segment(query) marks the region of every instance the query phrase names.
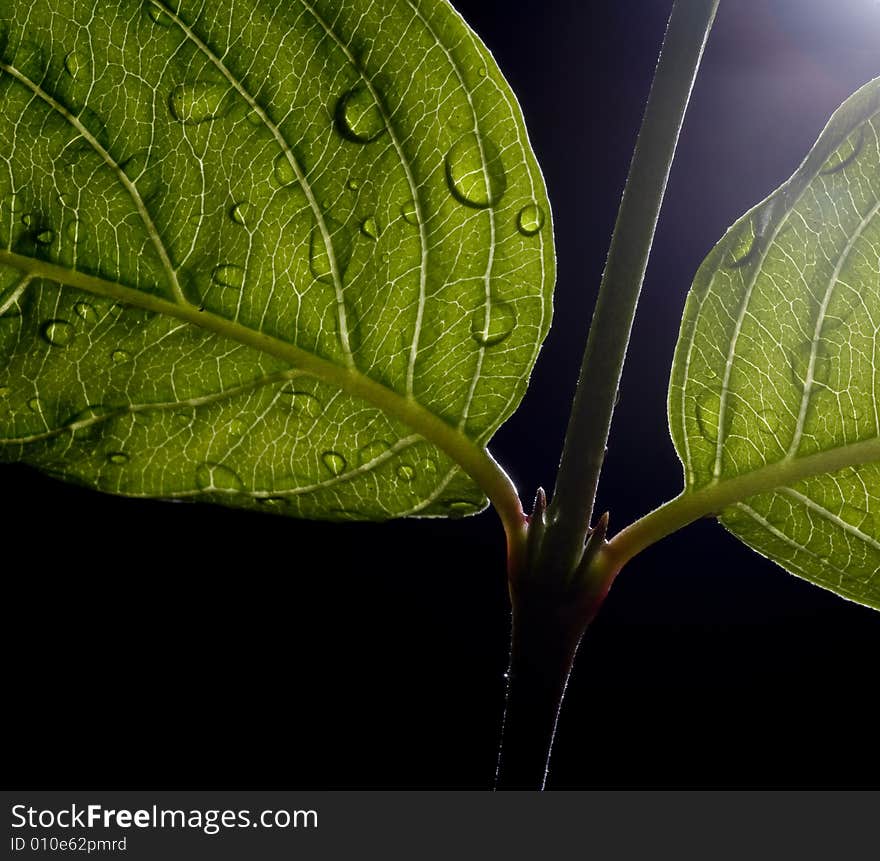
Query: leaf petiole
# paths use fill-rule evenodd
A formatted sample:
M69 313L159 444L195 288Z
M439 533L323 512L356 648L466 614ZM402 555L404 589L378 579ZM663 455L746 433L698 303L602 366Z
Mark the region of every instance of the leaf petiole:
M789 458L727 480L717 481L696 490L685 490L682 494L667 502L622 530L601 549L594 561L594 571L602 570L613 577L633 557L656 542L702 517L714 514L756 495L778 489L801 480L880 460L880 438L874 438L797 458Z

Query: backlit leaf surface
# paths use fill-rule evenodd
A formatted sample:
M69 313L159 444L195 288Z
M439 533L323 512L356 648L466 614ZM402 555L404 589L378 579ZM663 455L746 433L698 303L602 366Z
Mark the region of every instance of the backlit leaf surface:
M880 83L873 81L861 89L836 112L801 167L787 183L735 223L699 269L688 299L669 389L669 413L672 436L685 469L687 493L751 473L772 475L774 466L811 456L845 457L848 448L880 438L880 130ZM880 608L880 463L870 461L791 482L728 507L719 514L722 524L746 543L794 573L853 600Z
M549 207L517 103L486 49L444 0L404 0L163 2L159 0L3 0L0 20L0 455L110 492L139 496L197 498L309 517L341 518L470 513L484 506L483 494L449 457L381 405L415 403L482 446L518 404L549 322L554 262Z

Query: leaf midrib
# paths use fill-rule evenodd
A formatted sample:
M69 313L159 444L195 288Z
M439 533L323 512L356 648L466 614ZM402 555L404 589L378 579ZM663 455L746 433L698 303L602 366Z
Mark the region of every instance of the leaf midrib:
M762 493L780 490L789 484L809 478L837 472L842 469L880 461L880 436L799 457L788 457L735 477L710 483L697 490L686 489L679 495L618 533L607 545L606 558L619 568L644 549L701 517L719 515L724 509Z

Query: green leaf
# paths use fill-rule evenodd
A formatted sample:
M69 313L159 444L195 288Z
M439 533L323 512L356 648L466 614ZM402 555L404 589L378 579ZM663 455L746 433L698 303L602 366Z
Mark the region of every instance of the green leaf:
M880 405L877 400L880 361L880 85L880 78L863 87L840 107L793 178L735 223L699 269L687 302L669 388L669 413L672 436L685 469L686 494L728 496L734 478L753 494L720 510L721 523L741 540L795 574L860 603L880 608Z
M136 496L201 499L307 517L359 518L473 513L484 506L484 494L471 477L489 438L519 402L549 322L554 259L548 201L517 103L487 50L444 0L330 0L181 2L150 0L97 4L92 0L5 0L0 21L0 459L21 461L105 491Z

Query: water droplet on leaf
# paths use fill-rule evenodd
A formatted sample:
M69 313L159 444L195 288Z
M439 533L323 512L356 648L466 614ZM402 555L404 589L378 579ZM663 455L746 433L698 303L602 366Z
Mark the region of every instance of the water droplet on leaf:
M471 320L471 335L475 342L483 347L490 347L498 345L507 339L513 331L517 320L514 308L510 303L499 299L492 299L489 304L488 321L485 304L479 307L473 312Z
M711 443L716 443L718 439L719 405L719 398L713 391L705 391L697 397L695 412L698 425L703 437Z
M361 224L361 232L366 236L372 239L378 239L380 234L378 225L376 219L373 217L367 217Z
M360 466L370 463L387 454L391 446L387 442L380 440L374 440L361 447L358 452L357 463Z
M235 264L222 264L215 267L212 273L212 281L221 286L239 290L243 288L245 280L245 269Z
M462 204L476 208L487 208L497 204L506 190L506 176L499 151L487 136L468 133L451 148L445 159L446 176L451 193Z
M74 306L74 310L78 317L89 323L96 323L100 317L94 306L87 302L77 302Z
M288 156L286 153L281 153L275 158L274 165L274 176L278 184L283 187L291 185L297 182L297 176Z
M741 226L732 241L727 261L729 268L740 268L746 266L756 258L759 246L753 220L749 219L747 223Z
M219 463L207 462L200 465L196 471L196 484L199 489L205 491L242 491L244 486L238 475L231 468Z
M86 65L85 61L82 55L73 50L68 53L67 54L64 59L64 67L68 74L74 79L78 74Z
M93 440L100 436L103 428L104 420L112 415L115 411L112 407L102 404L93 404L76 413L69 418L65 424L71 431L74 439L80 442Z
M126 464L130 461L130 457L126 453L119 451L107 453L107 461L113 465L117 466L121 466Z
M402 205L400 210L402 216L406 222L412 225L418 225L418 218L416 206L414 201L410 199L410 201Z
M849 136L829 158L820 172L821 175L830 175L840 172L858 158L864 146L865 140L865 126L861 125L858 130Z
M309 392L298 390L289 385L282 389L280 393L286 400L289 406L289 409L292 414L313 419L318 417L322 412L322 407L319 399Z
M243 201L234 204L231 208L229 212L230 217L234 223L243 226L247 225L247 221L250 214L251 206L248 202Z
M380 136L386 128L380 109L369 90L364 87L354 87L338 99L334 116L337 130L347 140L364 144L371 142Z
M321 459L324 466L332 475L337 476L344 472L347 466L347 461L342 455L334 451L327 451L322 454Z
M35 234L34 238L35 242L41 245L46 246L50 245L55 240L55 232L50 229L42 229Z
M449 516L453 518L462 517L475 512L479 510L479 506L470 501L464 500L453 500L447 503L447 509Z
M529 204L521 209L517 217L517 228L519 232L526 236L532 236L538 233L542 229L545 218L542 208L536 204Z
M121 364L129 362L132 360L132 355L127 351L122 349L118 349L111 352L111 360L116 364Z
M62 319L53 319L44 323L40 331L44 340L53 346L60 347L64 347L70 344L73 339L75 334L73 326L67 321Z
M400 480L409 483L413 481L416 475L415 469L411 466L407 464L402 464L397 469L396 474Z

